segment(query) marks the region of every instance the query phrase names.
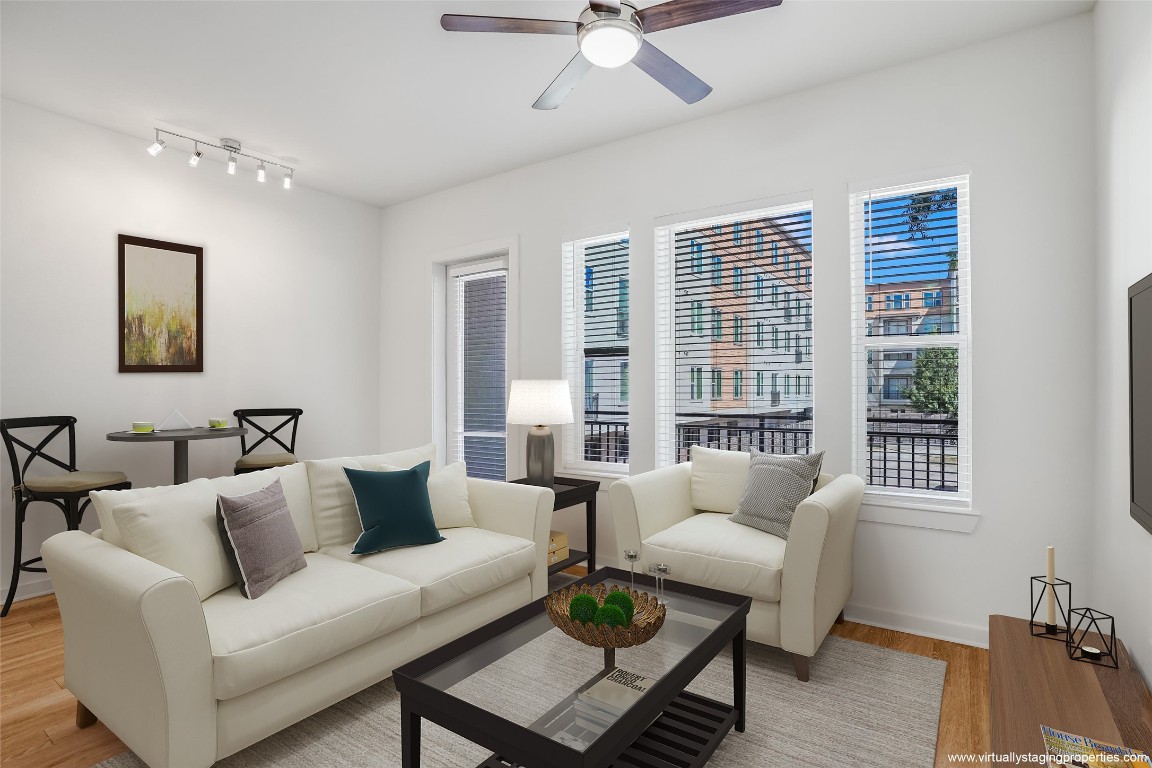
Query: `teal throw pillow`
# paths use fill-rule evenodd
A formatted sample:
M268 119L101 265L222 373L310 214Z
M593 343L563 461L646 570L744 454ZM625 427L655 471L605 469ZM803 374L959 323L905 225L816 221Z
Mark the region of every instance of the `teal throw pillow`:
M410 469L398 471L371 471L344 468L354 494L363 530L355 544L351 554L364 555L395 548L436 543L444 540L437 529L432 512L427 486L430 462L425 462Z

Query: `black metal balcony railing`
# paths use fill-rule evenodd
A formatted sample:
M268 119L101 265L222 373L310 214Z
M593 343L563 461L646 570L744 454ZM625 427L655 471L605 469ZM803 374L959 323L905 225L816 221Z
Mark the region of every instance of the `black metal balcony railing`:
M958 454L957 420L925 416L913 417L872 417L868 419L867 454L868 463L866 482L872 486L954 492L958 490ZM692 444L727 450L755 450L766 453L793 455L810 453L812 448L812 421L802 414L792 418L766 417L754 414L741 414L676 425L676 456L678 462L689 461ZM584 460L627 464L629 453L628 423L618 412L585 412ZM703 415L684 413L677 417L699 417Z

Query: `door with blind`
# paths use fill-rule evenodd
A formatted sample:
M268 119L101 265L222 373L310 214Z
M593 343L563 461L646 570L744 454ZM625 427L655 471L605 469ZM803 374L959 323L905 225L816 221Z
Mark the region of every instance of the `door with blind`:
M506 405L507 363L507 317L508 273L506 261L489 259L453 267L448 270L447 325L447 442L449 462L465 460L469 476L502 481L506 479L507 452Z

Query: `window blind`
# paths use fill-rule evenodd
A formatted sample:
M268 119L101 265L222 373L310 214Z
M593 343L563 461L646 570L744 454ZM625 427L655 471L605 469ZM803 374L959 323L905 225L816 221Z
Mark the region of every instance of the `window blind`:
M608 469L626 473L629 456L629 407L630 403L629 352L630 301L628 233L624 232L569 242L563 244L563 366L572 393L575 424L565 427L564 448L564 466L571 469Z
M661 466L688 460L691 444L734 450L757 450L770 453L805 454L812 450L813 401L812 396L812 204L799 203L658 227L655 234L657 277L657 463Z
M971 498L970 422L970 277L968 176L956 176L907 185L864 190L851 195L852 310L853 316L853 431L855 472L866 479L870 491L932 497L967 504Z
M507 368L507 269L502 266L494 268L490 262L453 268L449 273L450 311L452 315L453 343L449 345L449 354L454 364L450 366L449 419L449 461L466 461L469 476L498 480L506 480L506 455L507 431L505 419Z

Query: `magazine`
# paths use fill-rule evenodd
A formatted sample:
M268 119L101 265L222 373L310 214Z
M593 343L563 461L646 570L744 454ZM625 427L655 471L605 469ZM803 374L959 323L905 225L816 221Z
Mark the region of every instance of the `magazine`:
M654 682L651 678L616 668L606 676L579 694L574 704L576 711L609 723L613 722L639 700Z
M1079 766L1086 768L1114 765L1152 768L1152 761L1145 753L1122 746L1099 742L1087 737L1064 732L1045 725L1040 725L1047 754L1051 764Z

